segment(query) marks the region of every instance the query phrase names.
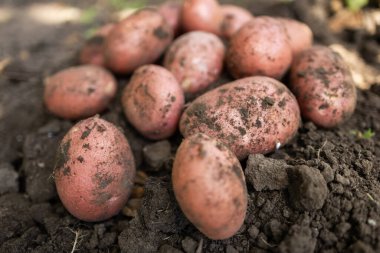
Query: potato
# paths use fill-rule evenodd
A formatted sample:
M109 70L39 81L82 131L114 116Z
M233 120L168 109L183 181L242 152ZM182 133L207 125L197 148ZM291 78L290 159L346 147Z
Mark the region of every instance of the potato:
M176 78L185 92L192 94L204 89L212 83L217 80L222 70L225 53L225 48L222 41L216 36L210 33L199 31L195 31L183 35L172 43L165 56L164 65Z
M110 123L97 117L93 117L81 121L72 127L70 131L64 137L59 147L54 174L57 191L62 202L65 207L72 215L81 220L92 222L105 220L117 214L125 205L133 187L135 174L135 166L132 152L127 140L117 127Z
M162 15L158 13L156 9L150 9L146 8L132 14L118 23L107 37L105 41L104 50L104 54L106 65L113 71L119 73L129 73L143 65L152 63L157 60L171 42L173 37L173 31Z
M171 27L173 31L174 34L178 34L180 27L181 18L182 4L178 2L170 1L168 1L159 6L158 10L161 15L165 18L167 22Z
M313 43L313 35L311 29L304 23L300 22L296 20L285 18L277 18L284 26L286 30L289 37L289 42L292 50L293 56L294 57L300 53L301 52L311 47Z
M240 159L244 159L250 154L262 153L264 154L275 150L276 146L286 144L297 132L300 122L300 111L296 99L286 86L273 78L259 76L242 79L223 85L202 95L193 101L185 111L180 120L180 131L186 137L196 133L204 133L212 137L217 138L226 144L235 154Z
M203 31L213 33L217 35L221 35L220 26L223 17L220 8L218 1L214 0L185 0L183 4L182 13L182 25L185 31Z
M104 44L104 37L99 36L95 36L88 40L83 47L80 52L79 58L79 62L82 64L89 64L93 65L104 66L103 46Z
M257 17L247 23L236 33L232 37L230 41L230 45L227 51L227 66L231 74L236 78L258 75L263 75L279 79L283 76L291 64L292 58L292 53L288 37L284 28L279 21L274 18L261 16L263 17Z
M222 22L221 25L221 32L224 37L228 39L230 39L244 24L253 19L253 15L247 10L241 7L234 5L221 5L221 9L223 16Z
M218 140L211 138L204 134L196 134L185 139L178 148L173 167L172 174L172 180L175 196L182 210L187 218L203 233L208 237L214 240L226 239L234 235L242 225L244 221L247 209L247 190L244 175L240 163L234 154Z
M356 89L348 67L340 56L329 48L322 46L315 46L301 53L295 60L291 69L291 89L296 96L303 116L319 126L327 128L335 127L343 122L353 114L356 104Z
M91 65L82 65L84 66L71 67L61 71L45 79L44 84L44 100L48 110L52 113L60 117L67 119L78 119L92 116L103 111L114 97L116 93L117 87L116 81L112 75L106 70L100 67Z
M184 104L184 94L180 86L175 78L169 71L162 67L154 65L147 65L141 67L135 71L129 83L124 89L122 99L122 103L125 114L129 122L143 135L148 138L156 140L170 137L177 129L179 119L181 115Z
M115 24L111 23L103 26L98 29L93 37L88 40L80 51L79 60L81 64L90 64L94 65L103 66L105 65L104 60L103 49L105 37L110 33L114 26L114 25Z

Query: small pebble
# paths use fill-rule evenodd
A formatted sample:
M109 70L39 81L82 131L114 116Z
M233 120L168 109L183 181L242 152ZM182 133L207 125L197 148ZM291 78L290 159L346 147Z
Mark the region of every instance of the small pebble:
M140 208L142 203L142 199L140 198L135 198L133 199L129 199L127 203L127 206L132 209L135 209L136 210Z
M197 248L198 243L192 238L187 236L185 239L183 239L181 243L183 250L187 253L195 253L195 252Z
M14 169L12 165L7 163L3 163L1 164L0 165L0 195L4 194L5 193L14 193L19 191L19 185L18 181L19 175Z
M128 217L136 217L137 215L137 211L136 209L132 209L128 207L124 207L122 210L122 214Z
M256 226L251 226L248 230L248 232L250 236L252 239L256 239L260 231L259 230Z
M165 140L151 144L147 145L143 148L143 155L145 163L147 164L149 169L153 171L159 171L163 166L166 161L170 159L171 155L171 145L169 141Z
M144 185L148 177L146 173L140 170L138 171L137 171L135 179L135 183L140 185Z
M239 253L233 246L229 245L227 245L226 249L226 253Z
M140 186L134 186L131 193L131 198L142 198L144 195L144 188Z

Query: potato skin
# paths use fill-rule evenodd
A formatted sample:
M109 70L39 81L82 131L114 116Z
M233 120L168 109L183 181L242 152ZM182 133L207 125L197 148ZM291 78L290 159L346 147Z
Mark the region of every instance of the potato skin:
M97 117L92 117L79 122L66 134L61 143L58 151L54 175L56 186L60 199L67 210L74 216L81 220L92 222L105 220L115 215L123 208L130 194L134 183L135 171L135 166L132 152L127 140L117 127L110 123Z
M352 77L348 68L343 59L336 53L327 47L321 46L315 46L301 53L295 60L291 69L291 89L296 96L302 112L303 116L319 126L327 128L335 127L343 122L352 115L356 106L356 89Z
M185 92L188 93L193 94L207 87L213 82L217 80L223 68L223 64L225 53L225 48L222 41L216 36L210 33L199 31L190 32L181 36L176 40L175 40L166 53L164 61L164 66L170 71L171 71L178 81Z
M179 32L181 24L181 20L182 4L177 2L171 1L167 1L160 5L158 9L159 13L165 18L167 22L171 27L175 35Z
M300 22L296 20L285 18L277 18L284 26L286 30L289 37L289 42L292 49L293 57L297 55L301 52L308 49L312 46L313 42L313 34L310 28L304 23Z
M99 28L96 32L94 36L87 41L86 42L82 48L79 55L79 62L82 64L89 64L93 65L104 66L105 62L103 52L104 41L106 36L111 32L114 26L114 24L113 23L109 23Z
M143 135L148 138L156 140L170 137L176 131L184 104L184 94L180 86L175 78L169 71L162 67L154 65L147 65L141 67L135 71L129 83L124 89L122 99L122 103L125 114L129 122Z
M104 37L100 36L95 36L88 40L83 47L80 52L79 59L80 64L88 64L92 65L103 66L105 65L104 61L103 50L104 41Z
M220 28L220 24L223 18L218 1L214 0L185 0L183 4L181 21L183 28L186 32L193 31L203 31L213 33L217 35L221 34Z
M173 37L173 33L172 29L161 14L155 9L146 8L134 13L118 23L107 37L104 46L104 54L107 67L113 71L119 73L129 73L143 65L152 63L157 60L171 42Z
M116 81L110 72L100 67L92 65L82 65L84 66L71 67L61 71L45 79L44 84L44 100L48 110L52 113L60 117L67 119L78 119L92 116L103 111L114 97L116 93L117 87Z
M245 158L250 154L262 153L264 154L273 151L278 143L284 145L296 134L300 124L300 111L295 97L288 89L285 85L272 78L259 76L242 79L223 85L202 95L193 101L183 114L180 121L180 132L186 137L196 133L204 133L212 137L217 138L226 144L235 154L240 160Z
M224 37L228 39L229 39L246 23L252 19L253 19L253 15L247 10L241 7L234 5L221 5L221 11L223 15L223 17L221 25L221 32Z
M272 77L279 80L285 73L289 67L292 61L292 53L288 37L284 28L279 21L274 18L262 16L263 17L257 17L247 23L236 33L232 37L230 41L230 45L228 49L226 58L227 66L231 74L236 78L240 78L257 75L262 75Z
M247 207L247 190L244 175L240 163L234 154L225 146L221 142L211 138L204 134L196 134L185 139L181 144L177 152L174 163L172 173L172 180L175 196L182 210L188 219L203 233L208 237L214 240L219 240L226 239L234 235L239 229L243 223L245 218Z

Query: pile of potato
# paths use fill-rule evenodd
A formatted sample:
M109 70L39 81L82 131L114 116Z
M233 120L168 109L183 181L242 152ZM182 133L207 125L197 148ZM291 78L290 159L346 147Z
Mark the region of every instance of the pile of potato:
M341 57L327 47L313 45L312 33L308 26L295 20L266 16L254 17L245 9L231 5L221 5L215 0L186 0L182 3L168 2L156 8L145 8L137 11L119 22L102 27L94 38L89 41L81 51L80 60L83 65L63 70L45 80L45 103L49 111L59 117L73 120L82 119L64 137L59 149L55 171L55 181L60 198L69 212L78 218L87 221L105 220L118 213L125 204L131 191L136 171L132 152L127 140L118 128L95 115L104 111L117 93L117 85L112 73L132 75L121 96L121 102L126 118L144 137L154 140L161 140L172 136L179 129L184 139L177 152L172 171L173 186L176 198L184 214L202 233L213 239L224 239L233 236L243 224L247 208L247 190L244 176L240 162L250 154L269 153L288 143L296 134L301 123L301 115L321 127L336 127L353 114L356 102L356 91L349 71ZM185 96L198 94L219 79L224 66L236 80L213 89L196 98L185 106ZM290 68L290 82L286 85L280 82Z

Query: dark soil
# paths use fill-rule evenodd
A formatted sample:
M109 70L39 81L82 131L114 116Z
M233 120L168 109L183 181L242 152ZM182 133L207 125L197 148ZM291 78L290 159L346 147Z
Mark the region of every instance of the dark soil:
M184 217L175 200L171 186L170 173L172 158L181 139L179 134L170 139L170 145L164 142L154 145L140 136L127 123L122 113L118 99L101 116L123 128L134 152L138 168L146 170L149 176L141 206L135 218L129 218L121 214L107 221L98 223L88 223L77 220L66 211L57 197L52 176L56 150L60 140L74 122L63 121L47 113L42 102L42 79L60 69L76 64L77 51L84 41L83 34L89 25L68 24L57 26L46 26L29 19L21 12L29 1L4 1L3 5L18 7L16 17L6 24L0 24L0 58L11 57L12 61L0 75L0 138L2 145L0 153L0 252L42 252L47 253L72 252L74 244L77 252L275 252L301 253L305 252L342 252L365 253L380 252L380 86L373 86L371 90L358 92L358 103L356 112L347 122L338 128L329 130L321 129L306 121L291 143L274 153L266 156L252 156L244 163L249 195L249 209L243 226L235 237L222 241L211 241L204 236ZM255 1L250 8L255 13L295 17L305 21L313 28L318 43L341 41L359 50L369 43L379 50L379 44L372 38L340 41L347 36L338 36L331 34L315 8L311 8L310 4L329 1L297 1L293 4L274 4L270 1ZM363 138L358 132L364 132L369 128L376 134L371 138ZM125 85L127 78L119 77L120 89ZM327 8L322 4L317 8ZM78 1L66 1L74 4ZM369 52L364 50L364 57Z

